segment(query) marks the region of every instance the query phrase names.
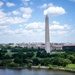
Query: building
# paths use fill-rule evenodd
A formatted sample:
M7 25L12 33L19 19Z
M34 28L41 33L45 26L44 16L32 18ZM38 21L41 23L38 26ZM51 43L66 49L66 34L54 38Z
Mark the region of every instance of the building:
M62 50L63 45L61 44L57 44L59 45L52 44L54 45L51 45L52 50Z
M75 52L75 45L64 45L62 48L63 50L68 51Z

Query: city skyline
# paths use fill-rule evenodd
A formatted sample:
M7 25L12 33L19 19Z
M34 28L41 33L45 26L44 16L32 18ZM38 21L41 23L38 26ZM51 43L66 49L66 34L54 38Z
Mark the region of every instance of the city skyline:
M75 16L75 8L74 10L75 4L75 0L15 0L17 1L9 0L0 0L0 43L17 43L26 42L24 43L33 42L41 42L45 43L45 15L47 14L49 15L50 23L49 22L50 28L50 42L61 43L65 43L69 42L71 43L75 43L75 38L74 40L75 36L74 34L75 32L75 20L74 22Z

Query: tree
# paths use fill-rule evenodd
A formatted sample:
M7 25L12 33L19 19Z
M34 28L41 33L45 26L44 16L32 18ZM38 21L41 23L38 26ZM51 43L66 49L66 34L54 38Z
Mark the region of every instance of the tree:
M10 55L6 55L5 54L4 59L10 59L11 58Z
M68 58L73 62L71 63L75 64L75 57L73 54L71 56L70 54Z
M37 57L44 58L46 58L47 57L47 53L45 52L37 52Z
M33 65L38 65L39 63L39 59L38 58L34 58L33 61Z
M21 59L17 57L14 59L14 63L21 64L23 63L22 59Z
M69 64L72 64L71 60L67 59L64 59L63 62L63 66L65 66Z
M13 58L19 57L17 58L23 59L23 52L20 52L13 54L12 57Z
M34 55L34 53L32 52L27 52L27 54L26 54L28 58L32 58Z
M43 66L48 66L48 64L51 64L51 59L49 58L45 58L43 59L42 59L38 62Z
M9 59L5 59L3 60L2 61L1 66L7 66L13 61Z
M53 65L64 66L68 65L66 64L71 64L72 62L68 59L66 59L58 57L59 58L56 57L51 60L51 61Z

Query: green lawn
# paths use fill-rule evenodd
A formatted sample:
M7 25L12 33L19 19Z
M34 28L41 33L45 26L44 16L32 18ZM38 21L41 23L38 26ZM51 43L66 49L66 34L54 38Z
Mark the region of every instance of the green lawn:
M64 54L66 52L61 51L63 52L53 52L50 54Z
M36 56L37 52L34 52L34 56L31 58L36 58Z
M10 56L14 53L9 50L8 49L6 55L10 55Z
M69 64L65 67L68 68L75 69L75 64Z

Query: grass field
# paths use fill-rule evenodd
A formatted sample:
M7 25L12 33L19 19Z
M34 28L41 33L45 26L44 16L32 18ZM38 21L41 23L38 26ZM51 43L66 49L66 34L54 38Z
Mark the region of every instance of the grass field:
M37 58L36 57L37 52L34 52L34 54L33 58Z
M13 52L12 52L9 50L8 49L6 55L8 55L12 56Z
M75 64L69 64L65 67L68 68L75 69Z

